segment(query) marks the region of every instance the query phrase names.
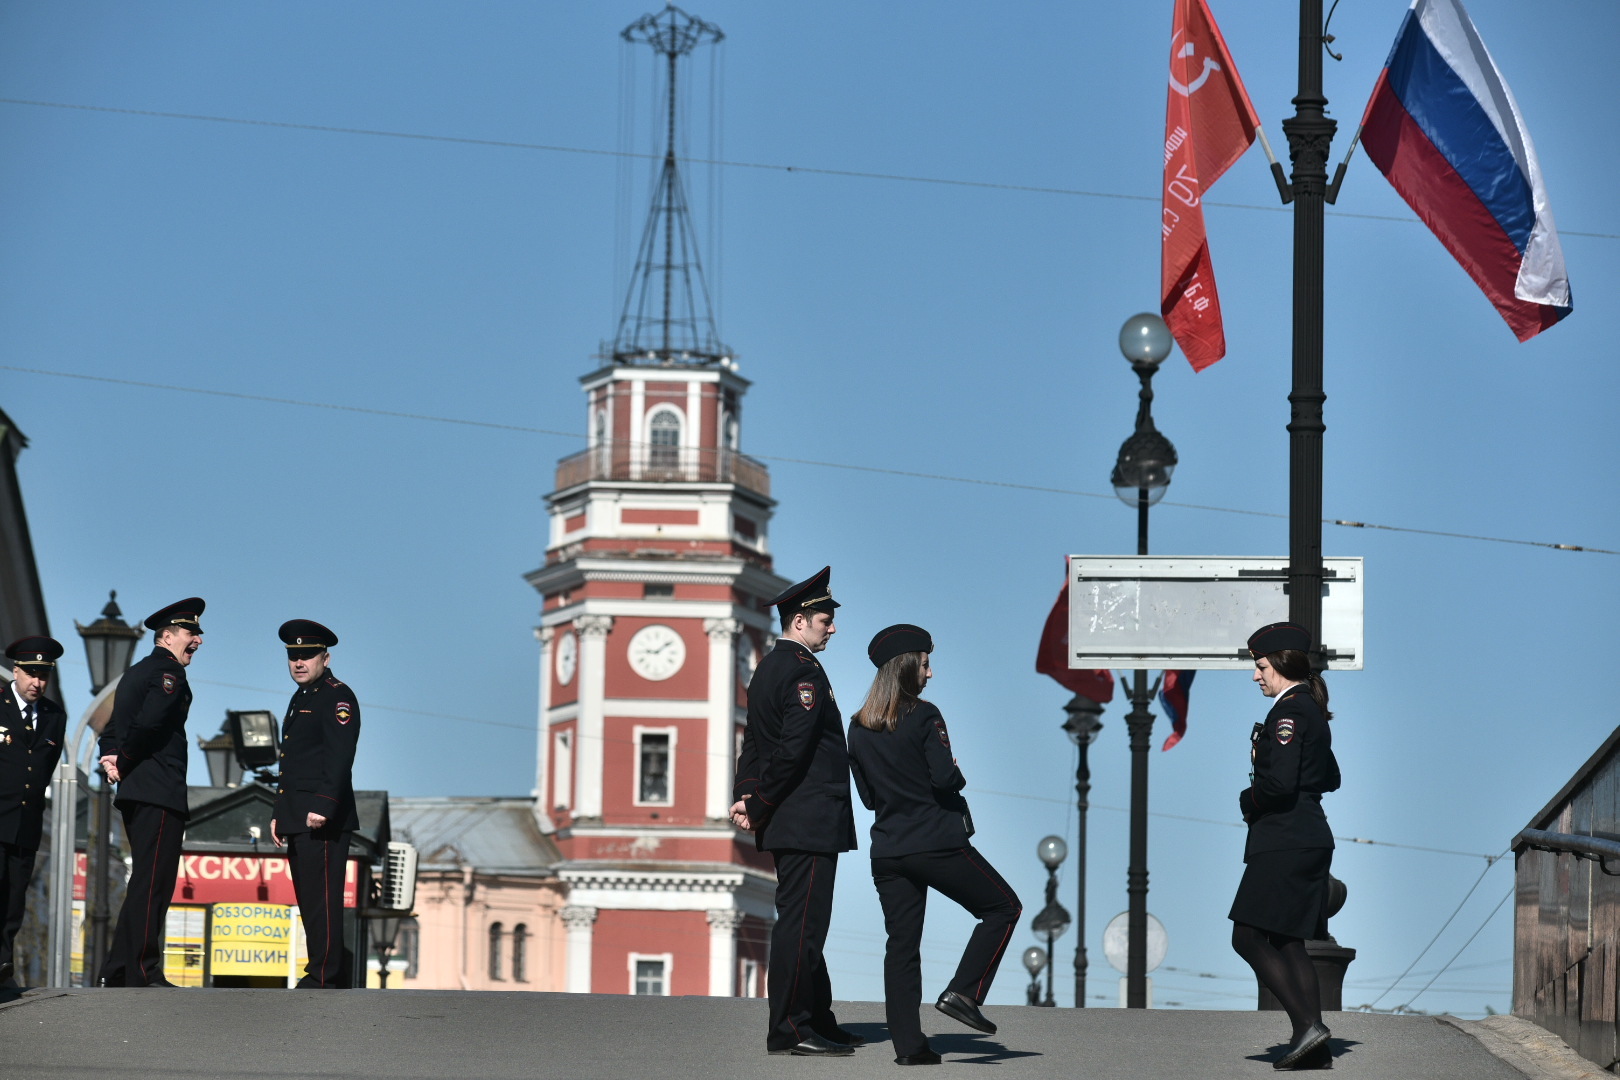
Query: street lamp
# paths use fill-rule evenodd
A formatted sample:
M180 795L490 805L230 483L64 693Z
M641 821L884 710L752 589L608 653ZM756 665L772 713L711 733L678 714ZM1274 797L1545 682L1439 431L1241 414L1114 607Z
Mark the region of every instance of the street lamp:
M85 985L92 985L105 960L108 947L108 925L110 921L110 889L112 789L104 770L97 769L100 781L96 801L96 833L94 847L94 865L91 869L89 885L91 891L88 947L85 959ZM91 695L95 696L128 669L136 646L145 630L123 623L114 590L99 619L87 627L75 622L76 628L84 643L91 684Z
M1178 459L1172 443L1153 426L1151 379L1170 350L1173 338L1161 317L1144 312L1127 319L1119 334L1120 348L1141 382L1135 431L1122 445L1111 478L1117 496L1137 509L1137 555L1148 555L1149 507L1163 497ZM1132 709L1126 718L1131 756L1130 844L1127 883L1129 924L1129 946L1127 980L1127 1008L1147 1008L1146 971L1147 901L1148 886L1147 839L1148 756L1154 718L1148 707L1158 684L1150 689L1146 670L1136 670L1129 689Z
M1057 900L1057 869L1067 856L1067 845L1061 837L1049 835L1037 844L1037 855L1047 871L1046 903L1042 910L1032 921L1032 929L1038 937L1044 936L1046 942L1045 955L1048 959L1046 995L1042 1007L1055 1007L1053 978L1055 970L1049 959L1054 956L1055 940L1068 930L1070 915Z
M401 921L407 912L374 909L368 913L369 934L372 945L379 959L379 988L386 989L389 959L394 949Z
M1031 978L1026 995L1026 1004L1030 1006L1041 1006L1041 992L1039 974L1046 965L1047 957L1045 951L1038 946L1031 946L1022 953L1022 961Z
M1089 807L1090 777L1088 750L1103 727L1099 719L1104 706L1078 693L1064 708L1069 715L1062 727L1078 748L1078 765L1076 775L1078 818L1077 864L1077 906L1075 924L1077 932L1077 945L1075 957L1075 1003L1077 1008L1085 1008L1087 974L1089 965L1086 947L1085 924L1087 879L1087 816Z

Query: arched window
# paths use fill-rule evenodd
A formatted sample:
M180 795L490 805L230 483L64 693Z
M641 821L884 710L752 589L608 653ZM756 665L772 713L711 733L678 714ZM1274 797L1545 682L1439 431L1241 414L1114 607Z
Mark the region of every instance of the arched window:
M679 467L682 421L680 413L671 406L662 406L652 412L648 424L648 466L654 472L672 472Z
M515 982L526 982L526 946L528 935L526 924L518 924L513 928L512 935L511 964L512 977Z
M489 979L494 980L502 980L502 942L503 928L500 922L492 923L489 929Z

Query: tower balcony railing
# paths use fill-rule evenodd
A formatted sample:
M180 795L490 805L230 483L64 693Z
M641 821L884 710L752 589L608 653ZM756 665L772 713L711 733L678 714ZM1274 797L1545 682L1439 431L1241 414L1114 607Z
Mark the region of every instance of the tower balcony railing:
M761 462L730 449L649 446L622 442L607 442L561 459L556 470L556 490L560 491L588 481L692 482L731 483L764 496L770 496L770 478L768 468Z

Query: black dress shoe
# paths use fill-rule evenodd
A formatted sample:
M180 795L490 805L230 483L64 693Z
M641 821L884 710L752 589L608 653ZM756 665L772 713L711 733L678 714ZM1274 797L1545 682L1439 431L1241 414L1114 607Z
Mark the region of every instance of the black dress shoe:
M14 964L8 961L0 964L0 984L12 977L14 971Z
M921 1065L937 1065L942 1063L942 1057L930 1048L917 1053L897 1056L894 1060L896 1064L904 1066Z
M935 1004L937 1010L966 1025L982 1032L994 1035L997 1031L997 1025L986 1018L975 1003L963 995L946 989Z
M854 1055L854 1046L837 1044L829 1041L812 1031L798 1044L784 1048L767 1050L770 1055L814 1056L837 1057Z
M1323 1048L1330 1048L1330 1031L1319 1022L1310 1026L1299 1038L1288 1052L1274 1064L1274 1070L1294 1070L1306 1067L1307 1060L1319 1054ZM1331 1051L1329 1057L1329 1067L1331 1067Z
M820 1035L823 1039L836 1045L843 1045L853 1047L858 1047L866 1045L868 1040L864 1037L841 1027L836 1027L829 1031L817 1031L816 1034Z

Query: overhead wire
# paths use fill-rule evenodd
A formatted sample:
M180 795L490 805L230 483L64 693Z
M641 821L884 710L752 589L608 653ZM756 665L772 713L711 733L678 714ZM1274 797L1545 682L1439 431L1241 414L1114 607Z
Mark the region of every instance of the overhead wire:
M584 438L578 432L532 426L321 401L313 401L290 398L0 363L0 370L26 374L306 408L310 408L528 434L551 436L578 440ZM1108 500L1116 498L1113 494L1012 481L969 477L869 465L756 453L748 456L770 462L1041 493ZM1323 517L1322 524L1595 554L1620 555L1620 549L1410 527ZM1164 500L1158 506L1286 520L1284 513Z
M1430 940L1403 972L1376 999L1359 1008L1371 1011L1402 982L1436 943L1459 914L1487 875L1497 862L1506 856L1507 852L1505 851L1499 855L1488 860L1486 865L1454 910ZM1435 973L1434 978L1438 978L1445 968ZM1474 937L1469 938L1470 943Z
M1498 912L1515 893L1517 886L1510 886L1509 890L1447 963L1434 976L1428 983L1404 1003L1404 1008L1410 1010L1413 1003L1432 987L1434 983L1471 944L1494 918Z
M0 104L268 128L531 151L605 157L658 158L656 154L552 144L261 119L5 97L0 97ZM1162 196L896 173L705 158L688 158L687 164L848 178L1151 203L1158 204ZM1385 215L1329 210L1327 216L1418 225L1416 216ZM1273 213L1291 213L1290 207L1205 200L1201 205ZM1560 229L1560 235L1620 241L1620 235Z

